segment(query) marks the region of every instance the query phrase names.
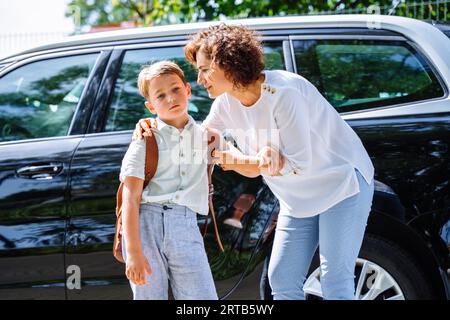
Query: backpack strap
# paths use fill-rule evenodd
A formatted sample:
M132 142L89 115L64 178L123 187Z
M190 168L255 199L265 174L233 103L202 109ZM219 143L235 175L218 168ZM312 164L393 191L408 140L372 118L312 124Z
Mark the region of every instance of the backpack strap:
M212 181L212 173L214 166L214 164L208 164L207 169L208 180L209 190L208 199L209 207L212 218L214 229L216 240L220 249L223 254L224 250L220 237L220 235L218 229L215 211L214 209L213 202L214 187ZM207 236L206 235L208 224L208 217L207 215L205 222L205 224L203 236Z
M207 172L209 191L208 198L209 210L212 218L216 240L221 251L224 252L224 250L220 237L217 224L216 216L213 204L213 200L214 188L212 181L212 172L214 168L213 154L214 150L220 147L221 135L219 131L210 128L206 128L207 135L208 149L208 158ZM205 220L203 231L203 237L205 237L207 233L209 213Z
M145 177L144 182L143 189L145 189L154 175L155 175L158 163L158 148L155 136L154 134L150 135L144 134L144 137L146 145L145 169Z

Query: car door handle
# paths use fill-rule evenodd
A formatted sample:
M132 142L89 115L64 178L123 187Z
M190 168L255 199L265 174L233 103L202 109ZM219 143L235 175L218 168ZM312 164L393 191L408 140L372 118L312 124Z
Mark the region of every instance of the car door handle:
M35 165L28 166L17 169L16 171L19 176L33 179L44 180L51 179L62 171L63 167L63 163L57 162L51 162L51 163Z

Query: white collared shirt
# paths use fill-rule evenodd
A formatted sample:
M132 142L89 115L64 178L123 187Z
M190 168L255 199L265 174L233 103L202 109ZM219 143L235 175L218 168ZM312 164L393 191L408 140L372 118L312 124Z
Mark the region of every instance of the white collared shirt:
M154 176L143 192L141 203L162 203L183 205L200 214L208 215L208 191L206 146L207 142L204 129L189 115L189 120L182 131L165 123L159 118L157 122L157 130L153 130L158 146L158 165ZM120 180L124 182L126 176L133 176L144 180L145 164L145 141L143 139L131 143L123 159L120 175Z
M282 176L263 176L267 184L280 202L280 213L300 217L307 217L320 214L339 202L359 192L359 187L355 169L359 170L367 182L371 184L374 174L374 167L360 139L353 130L310 82L301 76L283 71L265 71L265 81L261 87L261 96L255 104L249 107L243 106L240 101L228 94L224 94L216 98L207 117L202 125L230 133L244 154L256 155L261 148L269 144L279 149L287 162L281 172Z

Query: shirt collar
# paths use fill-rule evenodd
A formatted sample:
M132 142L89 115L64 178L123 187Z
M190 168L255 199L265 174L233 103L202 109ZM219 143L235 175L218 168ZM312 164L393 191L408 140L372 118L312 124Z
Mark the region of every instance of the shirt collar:
M157 129L160 130L164 130L164 128L173 128L178 130L178 129L166 123L158 117L157 118ZM183 130L190 130L195 123L195 120L191 117L193 116L188 115L188 121Z

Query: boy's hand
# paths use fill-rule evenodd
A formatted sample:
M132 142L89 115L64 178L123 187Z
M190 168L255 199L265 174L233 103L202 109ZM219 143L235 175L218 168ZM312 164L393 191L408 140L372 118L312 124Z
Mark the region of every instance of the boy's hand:
M152 271L149 263L145 255L141 253L142 254L134 254L128 256L126 263L126 275L128 279L137 285L145 285L146 283L145 272L150 276L152 275Z
M132 139L133 141L137 140L141 140L144 136L145 135L151 136L152 134L152 130L151 132L150 128L157 129L157 119L151 118L147 118L143 119L140 119L136 125L134 132L133 130L133 135Z

